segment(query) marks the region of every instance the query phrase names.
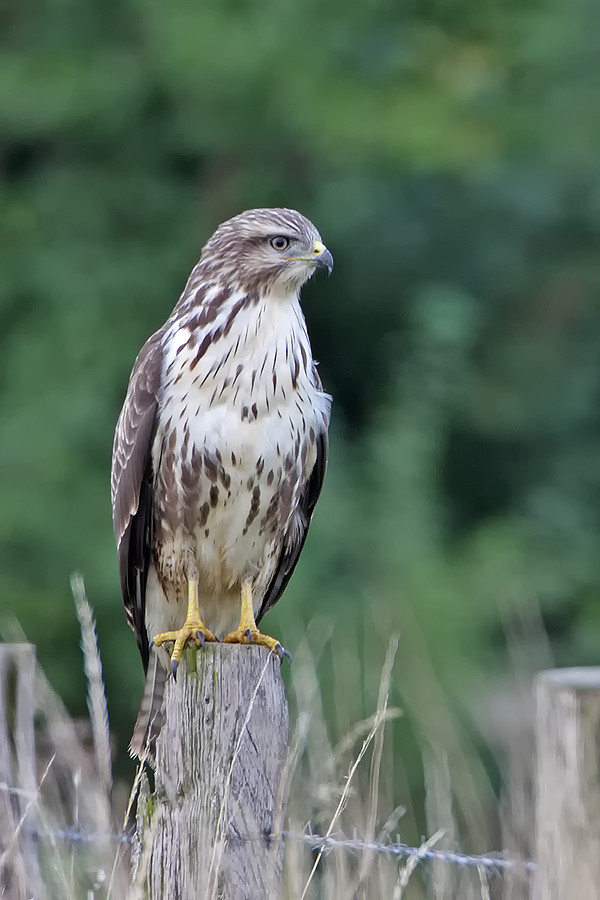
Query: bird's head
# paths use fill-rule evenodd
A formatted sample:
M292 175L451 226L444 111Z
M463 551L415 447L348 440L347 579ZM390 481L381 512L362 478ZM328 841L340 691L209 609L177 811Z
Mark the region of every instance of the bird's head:
M229 277L244 288L276 291L280 287L284 293L295 292L310 278L317 268L326 268L330 274L333 268L333 257L322 241L317 229L306 217L294 210L280 208L276 209L255 209L246 211L223 223L214 234L203 250L201 261L209 268L213 260L217 261L223 277Z

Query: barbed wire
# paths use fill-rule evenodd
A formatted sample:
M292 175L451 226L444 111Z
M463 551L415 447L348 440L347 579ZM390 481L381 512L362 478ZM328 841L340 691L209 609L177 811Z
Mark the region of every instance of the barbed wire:
M133 840L133 831L121 834L115 833L102 834L98 833L85 833L77 829L54 829L24 828L23 833L28 837L39 840L57 840L69 843L80 843L91 844L114 843L131 844Z
M331 836L325 837L308 833L284 832L283 836L290 839L302 841L310 845L312 849L324 849L325 853L338 848L353 851L371 852L400 857L416 857L420 859L437 860L463 867L481 867L491 870L519 869L528 872L533 872L537 865L532 861L509 857L504 851L491 853L484 855L471 855L456 851L440 850L425 846L413 847L399 841L388 844L376 842L367 842L342 836L338 837Z
M472 855L456 851L436 849L430 846L414 847L399 841L387 844L374 841L365 841L340 835L323 836L309 832L295 832L284 830L282 834L283 838L307 844L313 850L322 850L326 854L334 850L344 850L350 852L367 852L397 857L411 858L416 857L420 860L439 861L465 868L472 867L498 873L509 870L519 870L530 874L537 868L533 861L509 857L505 851L488 853L483 855ZM121 834L88 834L76 829L24 829L28 836L38 839L49 839L60 840L72 843L98 844L108 842L112 843L131 844L133 840L133 831ZM245 838L249 841L261 838Z

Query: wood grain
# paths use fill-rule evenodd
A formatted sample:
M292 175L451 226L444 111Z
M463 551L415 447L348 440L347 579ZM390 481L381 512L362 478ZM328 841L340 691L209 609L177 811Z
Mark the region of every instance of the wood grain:
M537 793L536 836L537 840L537 865L533 894L534 900L597 900L600 890L600 668L562 669L543 672L536 678Z
M133 875L139 895L154 900L169 898L226 898L230 900L258 900L278 896L283 858L283 844L272 832L274 821L281 821L278 808L281 778L288 747L288 711L278 659L264 647L207 644L203 651L186 650L176 683L170 678L165 695L165 721L157 743L157 760L153 793L144 777L139 799Z

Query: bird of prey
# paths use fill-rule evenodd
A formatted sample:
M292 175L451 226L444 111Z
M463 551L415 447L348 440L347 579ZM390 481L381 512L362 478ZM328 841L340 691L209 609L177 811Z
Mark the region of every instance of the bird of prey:
M299 300L300 289L318 268L333 269L333 258L311 221L291 209L253 209L223 223L206 244L169 319L146 343L135 362L114 437L111 482L112 506L122 593L128 621L135 634L147 676L145 692L130 748L135 756L149 755L158 730L165 678L169 670L175 674L185 644L219 640L264 645L283 657L280 641L259 631L257 625L282 594L298 561L325 475L331 398L322 389Z

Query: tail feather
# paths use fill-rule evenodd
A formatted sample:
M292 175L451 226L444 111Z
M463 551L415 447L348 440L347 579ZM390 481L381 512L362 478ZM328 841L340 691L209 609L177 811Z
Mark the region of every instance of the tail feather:
M130 755L154 763L156 742L164 720L163 702L167 671L161 663L155 650L151 650L142 700L129 747Z

